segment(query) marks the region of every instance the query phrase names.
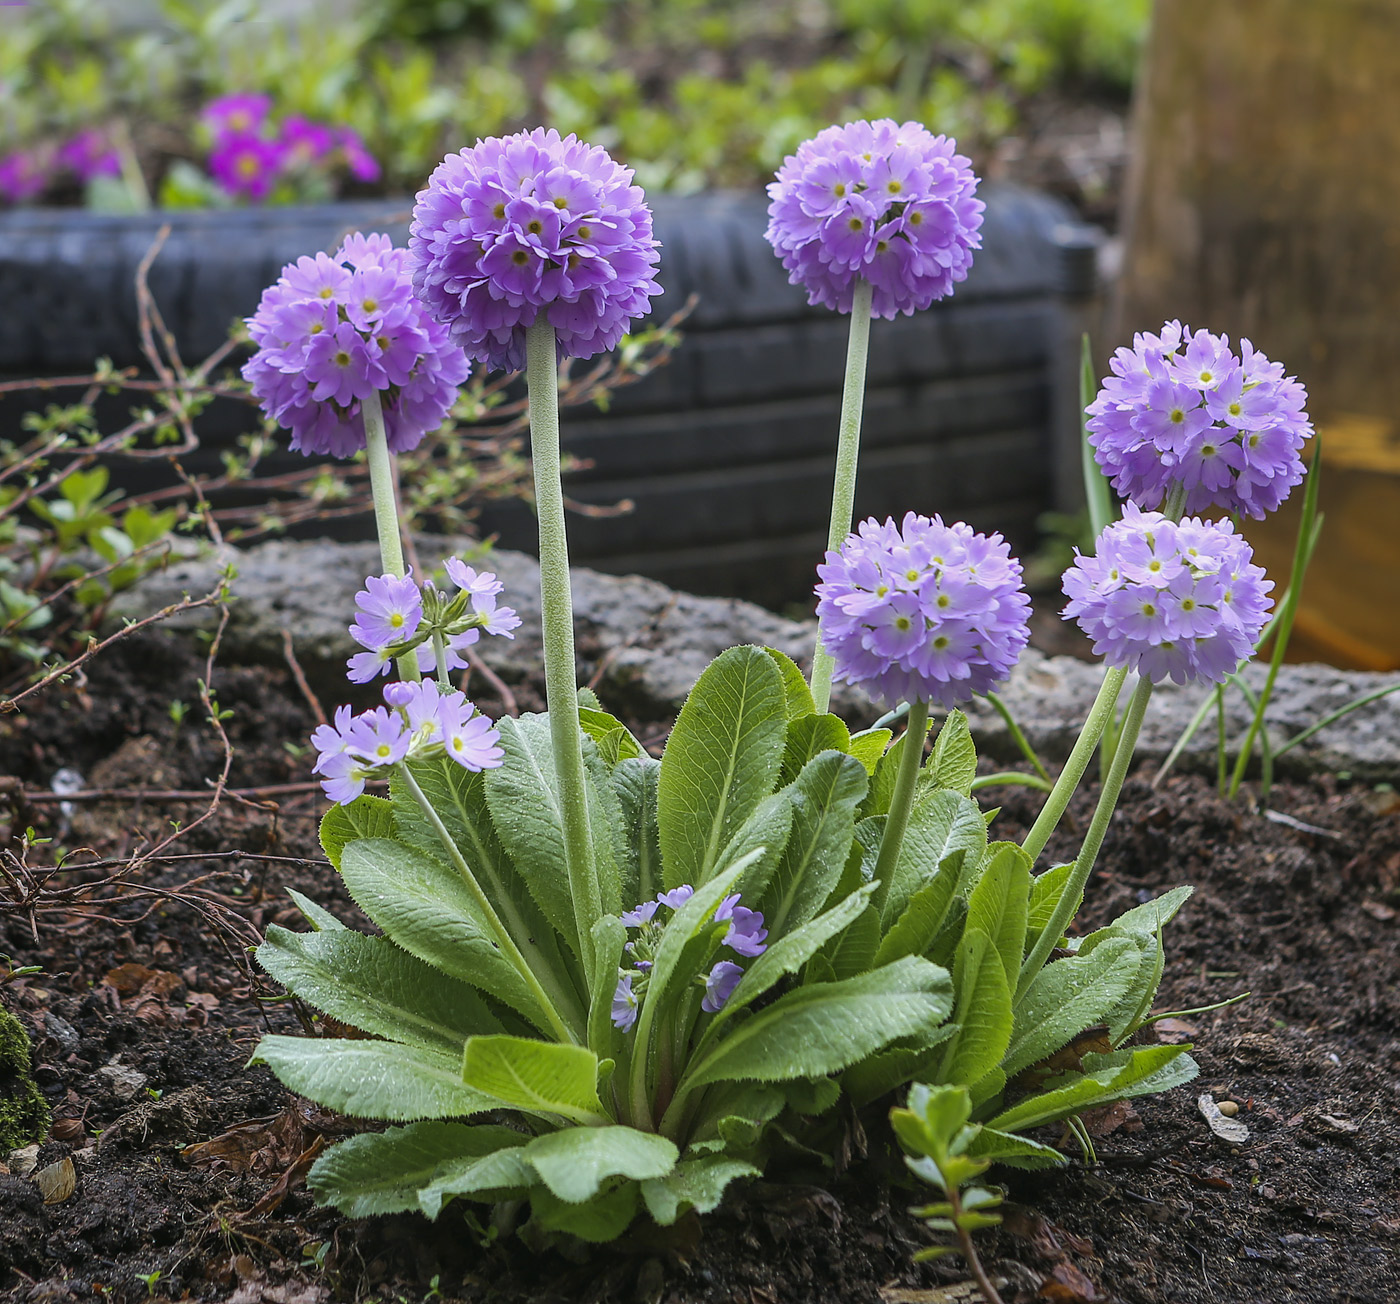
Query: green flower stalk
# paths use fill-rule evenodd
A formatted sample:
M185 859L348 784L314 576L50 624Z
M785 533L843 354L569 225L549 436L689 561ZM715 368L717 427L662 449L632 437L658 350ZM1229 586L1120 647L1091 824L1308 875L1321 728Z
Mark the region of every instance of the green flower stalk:
M388 445L383 411L378 391L372 389L361 405L366 441L366 457L369 468L376 529L384 572L400 579L406 575L398 510L396 474ZM397 664L401 678L414 681L421 679L416 657L411 653L399 658Z

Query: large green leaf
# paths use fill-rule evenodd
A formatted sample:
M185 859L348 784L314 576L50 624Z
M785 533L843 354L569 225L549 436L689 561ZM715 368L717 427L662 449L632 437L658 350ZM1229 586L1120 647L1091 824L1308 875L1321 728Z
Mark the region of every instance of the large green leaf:
M792 832L794 816L793 788L789 785L761 801L723 850L718 863L729 866L756 849L762 848L762 854L752 861L737 888L749 904L762 904L763 896L777 871Z
M628 1227L636 1215L639 1205L639 1188L636 1182L627 1180L585 1202L574 1203L561 1200L545 1187L537 1186L531 1190L530 1197L534 1221L547 1231L564 1233L589 1242L601 1244L616 1240Z
M785 784L794 780L810 760L826 751L849 752L850 736L847 726L838 716L831 714L806 714L788 723L781 779Z
M1006 842L989 847L984 866L969 897L966 931L978 929L985 933L999 956L1012 988L1017 983L1025 950L1027 907L1030 888L1030 858L1017 844Z
M926 783L937 789L949 789L970 797L972 783L976 776L977 754L965 714L954 707L948 714L935 741L934 749L921 776L921 783Z
M1027 1169L1039 1169L1064 1166L1067 1162L1064 1156L1052 1147L1021 1136L998 1131L990 1127L984 1126L977 1129L964 1152L968 1157L984 1159L1012 1167Z
M671 1173L664 1177L645 1180L641 1183L641 1196L648 1210L659 1225L670 1226L682 1214L691 1209L701 1214L710 1213L718 1206L728 1185L738 1178L761 1176L761 1170L749 1163L719 1155L679 1161Z
M327 810L320 823L320 841L332 865L339 871L343 847L357 838L392 838L395 834L395 817L393 804L386 799L367 794L363 794L350 803L333 805Z
M1019 1132L1060 1120L1093 1107L1136 1096L1169 1090L1192 1079L1199 1070L1181 1046L1155 1046L1104 1056L1085 1055L1082 1060L1088 1073L1068 1074L1057 1080L1049 1091L1021 1100L989 1121L988 1126L1004 1132Z
M966 854L965 866L979 864L987 845L986 824L976 802L953 791L941 790L932 793L914 805L890 882L877 891L876 902L881 911L882 926L887 929L902 915L914 893L932 878L946 858L960 850Z
M657 815L666 887L688 883L698 888L714 872L721 851L759 803L773 791L780 773L787 723L784 681L772 657L757 647L731 647L708 666L689 695L666 745L659 782Z
M250 1063L265 1063L288 1089L328 1108L354 1117L390 1121L462 1117L501 1107L502 1101L462 1083L458 1056L394 1042L371 1040L319 1039L269 1035L262 1038Z
M1140 950L1133 939L1121 937L1107 940L1086 955L1059 960L1044 967L1030 984L1016 1012L1013 1039L1001 1066L1010 1077L1057 1051L1085 1029L1103 1020L1127 996L1139 971Z
M468 1036L503 1030L501 1024L471 987L442 973L394 945L387 937L370 937L345 929L299 935L273 924L256 956L270 975L311 1006L352 1027L385 1039L421 1046L456 1057Z
M891 1046L853 1065L844 1072L841 1079L842 1088L857 1109L926 1074L939 1059L942 1044L957 1031L957 1025L948 1023L917 1039L910 1039L918 1044Z
M1175 888L1150 901L1129 910L1112 921L1102 932L1117 930L1138 934L1147 937L1155 936L1159 928L1171 921L1193 892L1193 888L1188 885Z
M850 754L859 759L869 775L874 775L892 736L892 730L882 729L863 730L852 736L849 748Z
M550 1043L510 1036L492 1035L471 1038L466 1044L460 1071L460 1081L508 1106L529 1112L553 1114L582 1123L607 1122L597 1093L598 1057L585 1047Z
M932 878L914 892L900 917L882 938L875 959L876 966L889 963L905 955L923 955L927 953L947 918L967 852L960 848L943 860Z
M652 899L662 890L661 862L657 821L657 796L660 762L649 756L621 760L613 771L612 780L618 799L622 824L624 849L620 866L622 899L625 906Z
M623 1177L638 1180L665 1178L671 1173L679 1157L675 1144L666 1138L629 1127L615 1125L599 1127L572 1127L542 1135L528 1142L523 1155L553 1195L571 1204L593 1199L608 1178Z
M957 1001L953 1017L958 1028L945 1047L937 1076L939 1082L970 1087L999 1064L1011 1039L1013 1027L1010 987L1005 968L992 941L984 931L968 926L958 947L954 975Z
M896 1040L924 1034L941 1024L952 1005L952 989L947 972L916 957L907 957L892 965L842 981L801 987L735 1028L694 1064L685 1084L692 1088L719 1081L781 1081L822 1076L839 1071Z
M342 876L357 903L397 944L431 965L505 1003L544 1030L551 1027L520 974L500 952L478 904L457 873L439 861L401 842L368 838L347 844L343 855Z
M857 806L864 796L869 780L863 767L853 758L840 752L825 752L807 764L792 786L793 819L792 830L774 876L761 900L769 932L778 937L806 922L820 910L835 887L850 853Z
M872 903L866 906L852 923L835 936L811 962L805 981L812 981L813 971L825 963L829 968L831 977L839 980L854 977L876 967L876 957L881 938L879 915Z
M893 794L901 757L908 738L907 729L883 754L875 768L867 795L861 806L859 814L863 818L887 814ZM917 742L922 747L928 726L923 737Z
M1027 917L1028 932L1033 937L1037 936L1048 924L1074 870L1074 861L1054 866L1054 867L1032 878ZM1071 916L1078 913L1078 901ZM1082 902L1083 895L1082 890L1078 899Z
M797 665L788 655L774 648L767 646L764 650L778 669L783 683L786 718L791 721L805 715L813 715L817 709L806 679Z
M319 1200L356 1219L423 1208L420 1198L423 1189L451 1175L459 1177L474 1170L494 1166L493 1178L502 1174L497 1155L516 1156L528 1137L503 1127L468 1125L454 1122L426 1121L377 1133L363 1133L330 1148L312 1167L306 1181ZM434 1218L442 1201L439 1195L436 1207L423 1210ZM514 1184L495 1181L492 1189ZM532 1175L525 1173L525 1185Z

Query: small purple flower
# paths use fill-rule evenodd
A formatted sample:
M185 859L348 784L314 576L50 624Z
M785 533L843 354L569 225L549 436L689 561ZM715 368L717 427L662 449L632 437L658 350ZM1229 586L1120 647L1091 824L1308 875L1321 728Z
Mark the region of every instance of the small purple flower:
M217 140L230 136L246 136L256 134L263 127L271 106L271 99L268 95L242 92L222 96L206 104L200 114L201 120Z
M349 632L362 647L378 649L407 640L417 632L422 614L422 598L418 585L410 575L401 578L386 574L366 578L366 588L356 593L356 619Z
M705 995L702 1001L702 1010L708 1013L714 1013L720 1010L729 999L743 974L742 967L730 961L718 961L705 979Z
M230 135L219 138L209 156L208 164L211 175L227 192L257 202L267 198L283 167L284 149L280 143L251 134Z
M0 159L0 199L13 203L22 203L41 195L50 181L50 169L45 155L35 148L12 152Z
M1064 576L1065 617L1075 619L1108 665L1132 669L1147 679L1220 683L1249 658L1269 616L1271 582L1253 561L1251 548L1228 521L1213 523L1190 517L1176 524L1158 512L1142 512L1129 502L1122 519L1108 526L1098 539L1094 556L1079 555Z
M869 519L817 568L822 581L816 587L823 642L836 663L834 679L860 685L874 698L892 705L901 701L935 702L950 708L1005 680L1028 640L1029 600L1024 590L1021 567L1000 535L980 535L963 523L948 524L910 512L901 526Z
M674 910L678 909L688 901L694 894L694 889L689 885L680 885L678 887L662 893L657 896L656 901L660 904L665 905Z
M630 170L619 166L604 150L544 128L503 138L491 137L458 154L449 154L417 197L410 239L416 291L470 357L491 368L520 368L524 364L525 332L543 310L555 328L561 356L587 358L615 347L633 319L644 316L659 288L652 276L658 260L650 212Z
M933 135L920 124L882 119L826 128L787 158L768 188L770 200L767 237L795 285L804 287L811 302L849 313L857 279L871 282L873 316L887 318L920 310L948 295L967 274L980 239L983 203L975 197L978 180L951 138Z
M280 126L278 139L283 151L284 166L291 168L310 168L324 159L337 147L337 135L330 127L293 114L284 119Z
M1119 348L1110 364L1112 373L1087 411L1089 438L1097 460L1119 493L1143 509L1159 508L1174 488L1185 489L1185 512L1243 513L1260 520L1278 507L1305 473L1300 451L1313 430L1305 410L1307 395L1303 386L1242 339L1238 356L1231 351L1226 337L1168 322L1159 335L1137 334L1131 349Z
M619 978L612 1000L611 1017L613 1024L622 1031L629 1031L634 1025L638 1016L639 997L633 992L633 974L627 973Z
M361 137L352 128L342 128L339 133L337 142L347 169L356 180L367 183L375 182L380 178L382 170L378 162L368 151Z
M658 899L640 903L635 909L623 913L620 917L622 923L629 928L639 928L652 919L661 903Z
M459 692L444 693L439 704L439 721L443 746L448 757L468 771L476 772L501 766L504 758L503 748L499 744L499 733L487 717L477 714L473 705Z
M304 257L285 267L278 282L264 291L258 310L247 322L258 351L242 370L267 415L292 431L291 449L305 453L351 456L366 446L360 403L374 390L380 393L389 447L397 453L410 450L444 421L469 370L467 359L416 299L409 276L407 251L393 248L388 236L354 234L332 256Z
M738 954L748 957L755 957L765 952L768 933L764 925L764 918L761 912L752 910L739 904L740 898L737 893L725 898L715 912L714 919L721 921L729 920L731 925L722 942Z
M85 183L99 176L119 176L121 171L121 155L112 147L105 134L97 129L89 128L81 131L59 148L57 156L58 164L70 172L80 183Z

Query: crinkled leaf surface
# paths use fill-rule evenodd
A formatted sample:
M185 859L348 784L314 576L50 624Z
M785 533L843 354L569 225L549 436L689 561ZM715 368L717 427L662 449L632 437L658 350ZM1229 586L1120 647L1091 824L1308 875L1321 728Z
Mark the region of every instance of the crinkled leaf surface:
M474 1037L466 1043L459 1079L469 1086L512 1107L531 1112L555 1114L580 1122L597 1121L604 1116L597 1092L598 1059L588 1048L502 1035Z
M575 1204L594 1198L607 1178L622 1177L638 1180L665 1178L671 1173L679 1157L676 1146L665 1137L617 1125L600 1127L571 1127L539 1136L529 1142L522 1153L547 1188L559 1199Z

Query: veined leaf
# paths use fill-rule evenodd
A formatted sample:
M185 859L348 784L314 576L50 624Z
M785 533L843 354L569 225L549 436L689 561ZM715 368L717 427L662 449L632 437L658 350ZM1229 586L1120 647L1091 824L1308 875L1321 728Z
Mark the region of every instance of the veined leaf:
M869 779L860 763L840 752L826 752L809 762L792 785L793 819L792 830L776 872L762 900L767 926L776 937L796 928L818 913L837 883L851 850L856 809L865 793Z
M917 958L907 957L894 964L844 981L800 987L731 1031L694 1064L682 1087L694 1088L717 1081L781 1081L836 1073L898 1039L925 1034L945 1019L953 1001L948 972Z
M1036 1169L1064 1166L1068 1161L1058 1150L1025 1137L1000 1131L984 1126L979 1128L964 1152L967 1156L1022 1169Z
M679 1157L675 1144L666 1138L623 1126L573 1127L537 1136L526 1145L523 1156L553 1195L572 1204L593 1199L608 1178L619 1177L641 1180L666 1178L673 1170Z
M346 845L341 873L357 905L399 945L429 964L503 1002L543 1030L551 1027L521 976L498 949L476 901L456 873L436 859L400 842L383 839L364 839Z
M457 1056L399 1043L373 1040L316 1039L270 1035L262 1038L250 1063L266 1063L285 1087L326 1107L353 1117L391 1121L462 1117L502 1107L502 1101L462 1083Z
M958 996L953 1021L959 1026L945 1048L938 1073L938 1082L970 1087L998 1065L1005 1053L1012 1035L1011 992L1005 968L993 942L983 930L969 925L958 948L953 982Z
M312 1167L306 1182L320 1201L334 1206L351 1219L420 1209L420 1191L445 1174L467 1171L500 1154L515 1154L529 1137L504 1127L474 1126L453 1122L428 1121L390 1129L382 1133L362 1133L330 1148ZM434 1218L438 1208L424 1211Z
M360 838L391 838L395 836L395 818L393 804L388 800L368 794L363 794L347 805L332 805L322 818L319 831L321 844L333 866L339 871L343 848L347 843Z
M972 783L976 776L977 754L965 714L955 708L950 710L937 736L932 754L925 767L921 780L936 789L948 789L970 797Z
M766 1084L746 1083L723 1084L705 1094L703 1108L693 1130L693 1138L686 1150L687 1157L748 1151L757 1145L765 1126L781 1113L787 1103L780 1089Z
M941 1046L958 1029L956 1024L946 1023L917 1040L918 1044L892 1046L853 1065L842 1074L841 1085L855 1107L859 1108L920 1077L930 1070L942 1053Z
M468 1087L492 1097L507 1106L529 1112L558 1115L581 1123L607 1122L597 1092L598 1060L593 1052L584 1047L550 1043L510 1036L495 1035L475 1037L467 1041L459 1077Z
M352 1027L385 1039L419 1046L456 1057L469 1036L503 1030L501 1024L471 987L445 974L395 946L387 937L370 937L347 929L299 935L273 924L256 956L270 975L311 1006Z
M831 714L807 714L789 722L786 733L785 749L780 781L785 784L792 782L812 759L826 751L835 751L846 755L850 747L850 735L847 726L838 716Z
M714 871L721 851L759 803L772 792L779 777L787 725L786 702L782 678L774 659L757 647L731 647L708 666L689 695L664 750L658 790L658 824L666 887L688 884L699 888Z
M623 830L624 852L620 866L622 899L627 905L652 899L662 890L662 881L657 814L657 796L660 762L649 756L621 760L613 771L612 782L618 798Z
M835 936L809 963L803 982L813 981L814 973L824 963L829 966L831 979L840 980L854 977L876 967L876 957L881 938L879 914L873 905L867 905L852 923Z
M1124 937L1106 940L1089 954L1052 962L1040 971L1030 984L1016 1012L1014 1037L1001 1066L1010 1077L1063 1047L1079 1033L1103 1020L1126 997L1138 973L1140 951L1133 939Z
M999 957L1012 987L1017 983L1025 950L1027 907L1030 888L1030 858L1016 843L997 843L988 848L985 864L969 897L966 931L979 929L986 934Z
M748 902L761 904L768 886L777 871L792 832L794 813L793 789L789 785L761 801L723 850L718 863L729 866L756 849L762 848L762 854L751 862L736 890L740 891Z
M634 1181L625 1181L583 1203L573 1203L561 1200L546 1187L538 1186L532 1188L530 1196L533 1219L547 1230L565 1233L592 1243L606 1243L614 1240L626 1230L636 1215L639 1203L639 1187Z
M882 926L887 929L901 916L914 892L932 878L943 861L955 851L966 852L965 868L980 863L986 847L986 826L976 802L956 792L941 790L915 802L890 882L877 891L876 902L881 911Z
M773 661L781 676L784 692L786 719L791 721L805 715L815 714L815 703L806 680L796 663L786 654L770 646L763 649Z
M513 1133L514 1141L478 1158L464 1157L443 1160L429 1182L418 1192L419 1209L431 1219L435 1219L445 1203L455 1196L493 1203L503 1200L523 1198L535 1182L535 1172L523 1157L523 1143L530 1138L522 1133Z
M348 927L333 915L295 889L288 888L287 893L309 924L317 931L345 931Z
M848 752L861 762L868 774L873 776L893 734L890 729L873 729L860 732L852 736Z
M661 1226L671 1226L681 1214L691 1209L700 1214L710 1213L720 1204L726 1187L737 1178L761 1176L761 1170L751 1164L720 1155L709 1157L681 1160L667 1177L643 1180L640 1188L643 1201L654 1220Z
M1115 919L1106 927L1154 937L1160 927L1170 922L1176 915L1195 889L1188 885L1175 888L1150 901L1129 910Z
M966 855L966 849L958 849L945 858L939 865L933 877L914 892L900 917L882 938L874 962L876 966L886 964L905 955L926 955L947 918Z
M1032 878L1027 917L1027 927L1030 935L1038 937L1050 920L1074 868L1074 862L1068 862L1054 867ZM1071 917L1079 912L1077 904ZM1080 901L1083 895L1081 890Z
M580 724L585 733L593 739L598 749L599 756L610 769L624 759L638 758L646 754L638 741L623 724L610 714L600 709L581 706L579 712Z

